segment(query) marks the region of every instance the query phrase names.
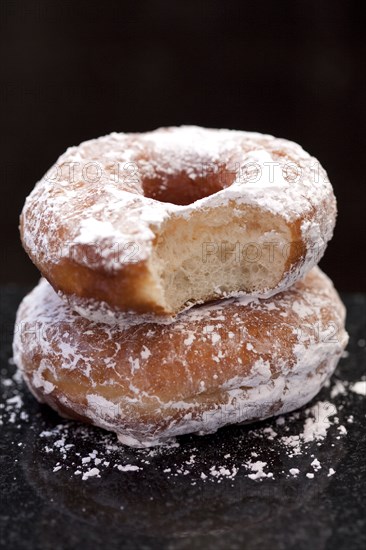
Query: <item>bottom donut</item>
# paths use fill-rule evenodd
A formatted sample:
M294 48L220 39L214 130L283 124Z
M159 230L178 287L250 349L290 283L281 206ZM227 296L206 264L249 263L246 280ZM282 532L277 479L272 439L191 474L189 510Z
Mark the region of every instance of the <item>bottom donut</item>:
M195 307L182 314L171 325L148 323L115 326L94 323L73 312L58 296L44 278L23 301L18 309L13 346L14 359L31 391L39 401L48 404L65 417L91 423L116 433L121 442L129 446L143 447L161 444L173 437L188 433L211 434L224 425L258 420L291 411L304 405L316 395L334 370L349 338L345 330L345 309L329 278L315 267L307 276L289 289L267 300L232 298Z

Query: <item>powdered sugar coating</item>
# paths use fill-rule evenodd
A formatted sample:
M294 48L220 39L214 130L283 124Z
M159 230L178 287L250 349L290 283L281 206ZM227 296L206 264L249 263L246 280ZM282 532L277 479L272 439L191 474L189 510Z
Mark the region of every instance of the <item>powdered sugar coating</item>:
M253 293L254 296L268 297L288 287L305 274L319 261L333 232L336 208L333 192L325 171L316 160L295 143L256 133L230 130L216 130L190 126L164 128L142 134L113 133L70 148L60 157L54 166L36 186L26 201L22 216L22 234L24 246L31 257L40 268L47 264L46 277L52 281L52 276L65 259L71 259L79 266L112 275L129 266L148 261L158 232L167 220L173 218L189 219L195 212L218 208L230 204L249 205L282 217L289 224L299 223L303 242L306 250L298 269L287 273L276 288ZM149 198L143 188L147 181L154 181L155 190L163 192L172 177L177 175L199 185L204 174L219 172L223 168L230 181L222 188L189 204L180 205ZM77 311L93 320L106 322L125 321L126 313L110 311L109 303L93 302L92 297L79 296L75 290L72 296L66 291L66 296Z
M290 290L269 300L255 300L249 303L237 297L194 308L182 314L171 325L145 324L125 327L96 324L81 317L65 305L44 279L19 307L14 343L14 359L35 396L48 403L62 414L82 419L117 433L120 440L129 446L147 446L159 444L177 435L194 432L210 433L227 424L250 421L284 413L302 406L317 393L333 371L348 340L344 327L345 310L330 281L319 269L315 268L304 281L296 283Z
M87 242L109 238L115 241L118 236L126 237L126 242L135 241L151 245L152 236L150 227L161 224L167 216L174 214L187 217L197 209L223 205L233 199L239 203L252 204L294 221L316 207L331 194L331 188L325 171L318 162L294 142L256 133L230 130L212 130L198 127L184 126L176 128L161 129L143 134L112 134L84 142L78 146L69 148L58 160L55 166L68 168L58 174L55 183L50 175L41 179L26 201L26 206L38 204L56 228L62 224L66 216L69 222L68 235L72 242ZM144 196L141 183L145 178L182 172L186 173L193 179L200 177L205 167L217 167L224 164L235 173L234 182L229 186L192 204L183 206L160 202ZM25 242L30 249L40 248L45 254L49 253L48 239L52 238L52 224L49 235L44 235L43 243L35 225L30 224L24 235ZM100 164L102 169L97 183L81 185L75 173L79 164L81 169L87 162ZM118 178L113 162L124 164L131 162L135 163L138 170L127 183L125 177ZM252 181L238 171L248 163L254 163L262 168L257 181ZM290 162L298 167L300 177L292 181L294 173L288 181L283 175L283 169L291 169ZM118 215L120 209L129 208L129 220ZM74 181L70 181L70 168L74 164ZM51 194L53 202L48 202Z

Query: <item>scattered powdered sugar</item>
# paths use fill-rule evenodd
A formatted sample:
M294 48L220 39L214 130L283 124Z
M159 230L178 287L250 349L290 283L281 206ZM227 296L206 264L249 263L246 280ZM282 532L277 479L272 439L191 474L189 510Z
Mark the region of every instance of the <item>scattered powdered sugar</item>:
M358 394L362 396L366 396L366 380L361 380L351 385L350 388L351 391Z
M327 401L323 402L319 401L310 411L310 416L306 419L304 429L302 436L305 443L316 440L324 439L330 426L330 417L335 415L337 411L334 405Z
M248 478L255 480L263 478L269 478L273 477L273 473L271 472L266 473L263 469L267 466L267 462L258 461L254 462L249 462L245 463L248 467L253 473L248 474Z
M322 468L322 467L318 459L315 458L311 463L311 465L315 471L317 471Z
M37 410L38 405L24 389L18 372L12 377L6 377L2 380L3 402L0 407L0 423L9 424L23 434L32 434L31 438L24 437L16 444L25 452L37 453L37 462L41 461L52 475L67 475L68 479L91 483L112 472L116 475L136 476L143 475L150 468L160 470L162 475L172 479L182 476L187 477L191 484L233 482L240 475L254 482L272 481L281 478L299 478L311 481L317 476L330 477L336 475L336 462L328 462L339 455L339 440L347 436L347 430L342 422L347 422L349 430L356 418L344 411L344 404L351 395L348 391L358 385L335 379L327 393L338 401L320 400L309 407L265 422L242 428L238 426L231 428L233 441L220 440L220 433L212 437L219 438L217 443L208 442L209 449L216 449L211 460L207 456L207 444L197 436L184 443L175 441L165 447L131 450L116 442L115 435L86 425L65 421L55 424L42 420L45 429L39 429L39 412L35 415L29 410ZM32 421L38 415L37 423ZM334 457L331 450L334 446Z
M223 466L215 466L215 465L210 468L209 472L211 476L215 477L216 479L220 480L220 478L224 478L233 479L236 475L238 473L238 469L234 465L231 469L227 467ZM206 479L208 476L201 472L201 479Z
M347 391L346 387L341 380L335 380L335 381L331 390L330 395L330 396L332 399L339 395L343 395L347 393Z
M83 474L82 479L82 480L86 480L91 477L100 477L100 471L99 469L94 467L95 468L92 468Z
M28 412L23 407L23 400L22 395L18 392L12 394L12 396L5 398L4 402L0 404L0 426L6 423L17 424L20 422L28 422L29 418ZM2 386L8 390L15 392L16 385L21 383L19 376L19 371L16 371L16 375L11 378L6 378L1 381Z
M141 469L140 467L129 464L125 465L120 465L120 464L116 466L118 470L123 472L138 471Z

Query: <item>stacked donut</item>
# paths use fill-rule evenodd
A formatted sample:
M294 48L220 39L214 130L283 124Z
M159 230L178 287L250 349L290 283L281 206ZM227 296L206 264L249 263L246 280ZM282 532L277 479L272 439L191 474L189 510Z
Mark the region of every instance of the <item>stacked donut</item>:
M20 230L24 248L43 276L38 286L24 299L18 310L14 340L14 359L34 396L64 416L88 422L116 432L121 443L139 447L157 445L183 433L212 433L225 424L254 421L296 409L312 399L331 375L347 343L344 307L330 280L316 267L333 233L337 206L331 185L321 165L296 143L256 133L185 126L161 129L143 134L113 133L68 149L38 184L27 199L21 215Z

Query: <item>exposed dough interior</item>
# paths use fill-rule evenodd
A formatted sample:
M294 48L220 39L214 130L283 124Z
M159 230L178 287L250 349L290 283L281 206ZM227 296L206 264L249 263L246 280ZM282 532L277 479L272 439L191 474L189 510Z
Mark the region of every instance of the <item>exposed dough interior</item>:
M239 291L253 292L259 289L276 287L282 278L287 265L291 241L290 230L282 218L246 205L235 206L229 205L193 213L188 219L176 216L166 222L156 241L150 266L161 294L161 302L171 311L179 310L191 301L198 301Z

